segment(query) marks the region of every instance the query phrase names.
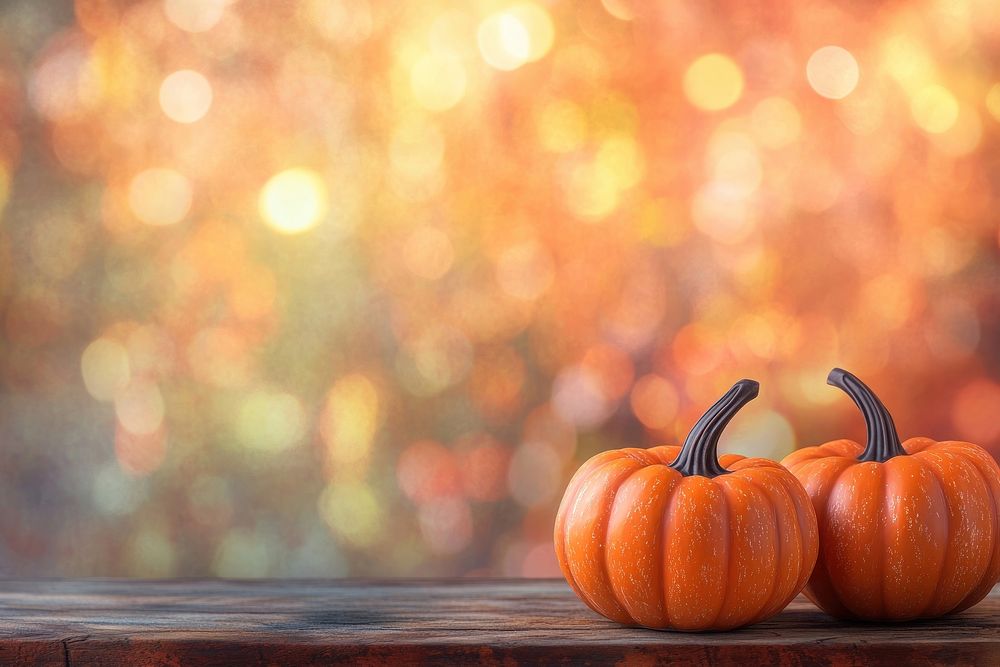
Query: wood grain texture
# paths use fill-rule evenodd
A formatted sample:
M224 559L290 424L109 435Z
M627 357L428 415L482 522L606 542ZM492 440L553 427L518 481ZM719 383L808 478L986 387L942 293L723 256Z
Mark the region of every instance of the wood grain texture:
M564 582L553 580L455 580L221 581L19 580L0 583L0 664L88 665L151 664L265 665L350 663L359 664L439 664L486 663L600 664L625 660L635 664L696 663L729 664L842 665L1000 664L1000 598L997 591L974 608L953 617L902 625L849 624L829 618L800 596L780 615L750 628L725 633L687 634L622 627L594 614L575 598Z

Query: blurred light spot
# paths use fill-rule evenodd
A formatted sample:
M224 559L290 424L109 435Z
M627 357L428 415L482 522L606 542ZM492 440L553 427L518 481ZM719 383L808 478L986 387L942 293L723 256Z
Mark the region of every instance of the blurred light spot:
M655 374L649 374L642 377L636 382L631 394L631 405L633 413L646 428L658 430L668 428L676 418L679 405L679 397L675 388L667 379Z
M256 532L251 532L238 528L234 528L227 533L216 551L212 566L213 572L216 576L228 578L258 578L266 576L269 572L272 565L271 551L263 536Z
M141 436L152 434L159 429L163 421L165 409L163 398L158 386L154 383L142 380L133 380L129 385L115 395L115 411L121 426L132 434Z
M380 538L384 522L383 513L378 500L371 488L363 482L343 483L328 483L318 499L318 508L321 516L334 533L353 546L361 548L372 545Z
M153 168L141 172L132 179L129 189L128 198L130 207L135 216L144 223L156 226L174 224L182 220L190 210L193 196L190 182L185 176L174 170L163 168Z
M795 434L790 422L775 411L764 411L759 413L748 415L732 423L721 436L719 449L720 453L734 453L749 457L760 457L778 461L795 449Z
M190 32L202 32L212 29L221 19L227 6L232 0L165 0L164 5L165 13L170 21L183 30Z
M947 89L937 84L924 87L912 98L910 107L912 116L919 127L929 133L935 134L944 132L951 128L959 118L959 105L954 95Z
M433 553L442 554L454 554L464 549L471 541L473 530L472 516L467 502L463 499L455 497L433 499L420 506L417 513L420 530L425 542Z
M525 442L516 449L511 461L508 476L508 485L512 496L517 503L528 508L539 506L549 502L558 491L562 478L562 463L558 456L548 444L541 442Z
M105 93L105 83L101 77L99 68L87 43L80 39L71 39L60 45L52 52L47 53L32 73L28 85L28 97L35 110L45 118L55 121L72 119L82 116L98 106Z
M751 114L751 127L756 138L764 147L772 149L779 149L789 145L800 137L802 123L800 113L791 101L781 97L771 97L763 99L755 106Z
M975 150L980 143L982 136L982 124L977 112L964 104L960 104L956 121L947 129L940 133L931 135L931 139L936 147L947 155L958 157L966 155Z
M503 251L498 259L496 272L497 281L503 291L513 297L528 301L537 299L550 287L554 279L554 269L552 260L546 248L534 240L512 246Z
M379 412L379 402L377 390L366 376L359 374L351 374L338 379L328 393L324 410L320 422L320 431L331 458L336 464L353 463L362 460L368 456L378 426Z
M477 32L477 40L481 54L485 61L494 68L505 71L515 70L525 64L541 59L551 48L554 38L554 27L550 16L546 10L533 3L522 3L491 15L482 21Z
M110 401L129 384L131 375L129 359L126 348L116 341L106 338L98 338L87 346L81 357L81 369L84 382L88 392L97 400Z
M995 121L1000 122L1000 83L997 83L990 87L985 99L986 108Z
M719 187L730 191L736 196L748 196L758 189L763 179L763 171L757 149L746 134L732 132L718 132L712 136L708 148L708 157L712 179Z
M431 111L443 111L451 108L460 102L466 91L466 72L461 62L457 57L434 53L422 57L413 64L410 70L410 85L415 98L422 107Z
M811 55L806 65L806 76L811 87L820 95L827 98L836 100L844 98L856 88L859 80L859 70L858 63L850 52L838 46L832 46L821 47Z
M454 250L449 236L443 231L437 228L428 226L422 226L412 232L406 240L402 248L403 262L410 272L422 278L430 280L436 280L446 274L451 267L454 259Z
M511 454L507 447L486 437L482 442L460 452L458 463L464 492L468 498L483 502L497 501L503 499L507 490L506 479Z
M635 15L631 0L601 0L601 3L604 8L611 16L624 21L632 21Z
M257 390L245 397L236 416L236 434L240 444L251 450L268 453L276 453L284 451L298 444L305 434L306 416L300 401L294 396L288 393L270 390Z
M99 467L93 478L91 493L92 500L99 512L105 515L120 516L128 514L135 510L147 497L147 487L144 481L124 474L118 465L113 463Z
M963 387L955 397L952 409L952 419L959 437L970 442L987 446L995 444L1000 435L1000 420L996 419L1000 411L1000 385L988 379L974 379Z
M615 177L603 163L596 161L580 164L570 173L566 188L566 203L575 214L588 220L600 220L613 211L619 203L619 193Z
M683 84L685 95L693 105L703 110L716 111L730 107L740 98L744 85L743 75L738 65L727 56L716 53L700 56L688 67L684 75Z
M297 234L313 227L327 214L327 191L323 180L316 172L302 168L293 168L281 172L275 175L266 183L261 192L259 203L260 212L269 226L283 234Z
M542 106L536 115L537 132L542 145L548 150L559 153L566 153L580 148L585 140L587 131L587 118L582 109L576 104L569 100L554 100Z
M715 240L725 243L738 243L748 238L756 226L756 212L747 199L742 187L720 182L714 181L708 183L698 190L693 198L691 214L693 222L697 228Z
M167 447L167 440L164 430L160 429L148 434L136 434L120 427L116 429L115 440L115 452L119 464L125 472L137 476L147 475L159 468L165 459Z
M616 189L621 190L632 187L639 183L645 172L645 163L641 149L635 140L628 136L616 133L602 142L595 157L595 164L610 178Z
M161 107L166 115L171 119L180 123L193 123L201 119L208 111L212 103L213 97L212 87L207 79L201 73L191 70L180 70L168 75L162 82L159 93L159 99Z
M614 345L599 343L588 348L581 362L581 366L591 372L599 379L603 395L611 401L616 401L628 391L634 378L634 369L631 358L626 352Z
M581 366L571 366L560 371L553 382L552 403L555 412L568 422L582 428L591 428L600 424L610 415L614 406L604 393L600 377L597 376L594 370Z
M399 486L403 493L414 502L420 504L436 498L461 494L461 484L455 456L452 451L437 442L424 440L412 443L403 450L399 457L396 470Z
M907 93L911 94L925 84L936 75L936 63L917 36L906 32L890 36L883 45L882 54L883 65L890 75L898 81Z

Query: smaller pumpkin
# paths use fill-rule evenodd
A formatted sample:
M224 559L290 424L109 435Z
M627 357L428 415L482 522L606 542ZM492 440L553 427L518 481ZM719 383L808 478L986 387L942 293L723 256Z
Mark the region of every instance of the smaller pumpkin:
M1000 534L997 509L1000 498L1000 468L990 454L976 444L916 437L901 443L891 416L874 392L857 377L839 368L830 372L827 382L847 393L860 408L868 428L865 447L846 439L794 451L782 461L799 479L813 500L819 523L821 549L816 568L804 592L818 606L835 617L883 621L897 621L935 617L964 610L983 599L1000 577Z
M740 380L700 418L681 447L627 448L600 453L585 462L572 478L560 505L553 533L561 571L576 594L595 611L622 624L688 631L725 630L757 622L778 613L801 591L813 567L818 549L815 513L804 490L788 471L773 461L730 454L717 458L718 437L736 412L759 393L756 380Z

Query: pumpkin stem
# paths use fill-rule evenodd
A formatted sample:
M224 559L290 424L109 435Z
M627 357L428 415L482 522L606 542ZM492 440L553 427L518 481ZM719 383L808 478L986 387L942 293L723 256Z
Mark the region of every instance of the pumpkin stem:
M718 442L721 434L731 419L741 408L758 395L760 385L756 380L744 379L737 382L731 389L706 411L690 431L677 457L669 466L686 476L697 475L712 478L729 472L719 464L717 453Z
M856 459L861 462L883 462L900 455L907 455L902 446L891 415L875 393L857 377L849 372L839 368L835 368L828 374L827 383L840 389L847 393L861 410L867 426L867 442L864 450Z

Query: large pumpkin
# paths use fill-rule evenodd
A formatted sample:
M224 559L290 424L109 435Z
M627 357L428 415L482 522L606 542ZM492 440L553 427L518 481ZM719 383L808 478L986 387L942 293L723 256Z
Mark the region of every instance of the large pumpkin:
M828 383L845 391L861 409L869 432L865 447L849 440L839 440L793 452L782 461L799 479L811 497L818 517L821 549L817 565L804 593L825 611L837 617L895 621L934 617L966 609L984 598L1000 575L1000 538L997 503L1000 498L1000 469L990 454L976 444L954 441L937 442L920 436L900 443L892 418L877 396L857 377L839 368L829 374Z
M758 394L758 382L743 379L710 408L694 427L681 447L628 448L600 453L584 463L571 480L558 512L553 536L562 573L576 593L593 610L623 624L691 631L728 629L757 622L779 612L799 593L812 571L818 548L815 516L806 493L789 472L771 460L728 455L716 458L719 434L739 409Z

